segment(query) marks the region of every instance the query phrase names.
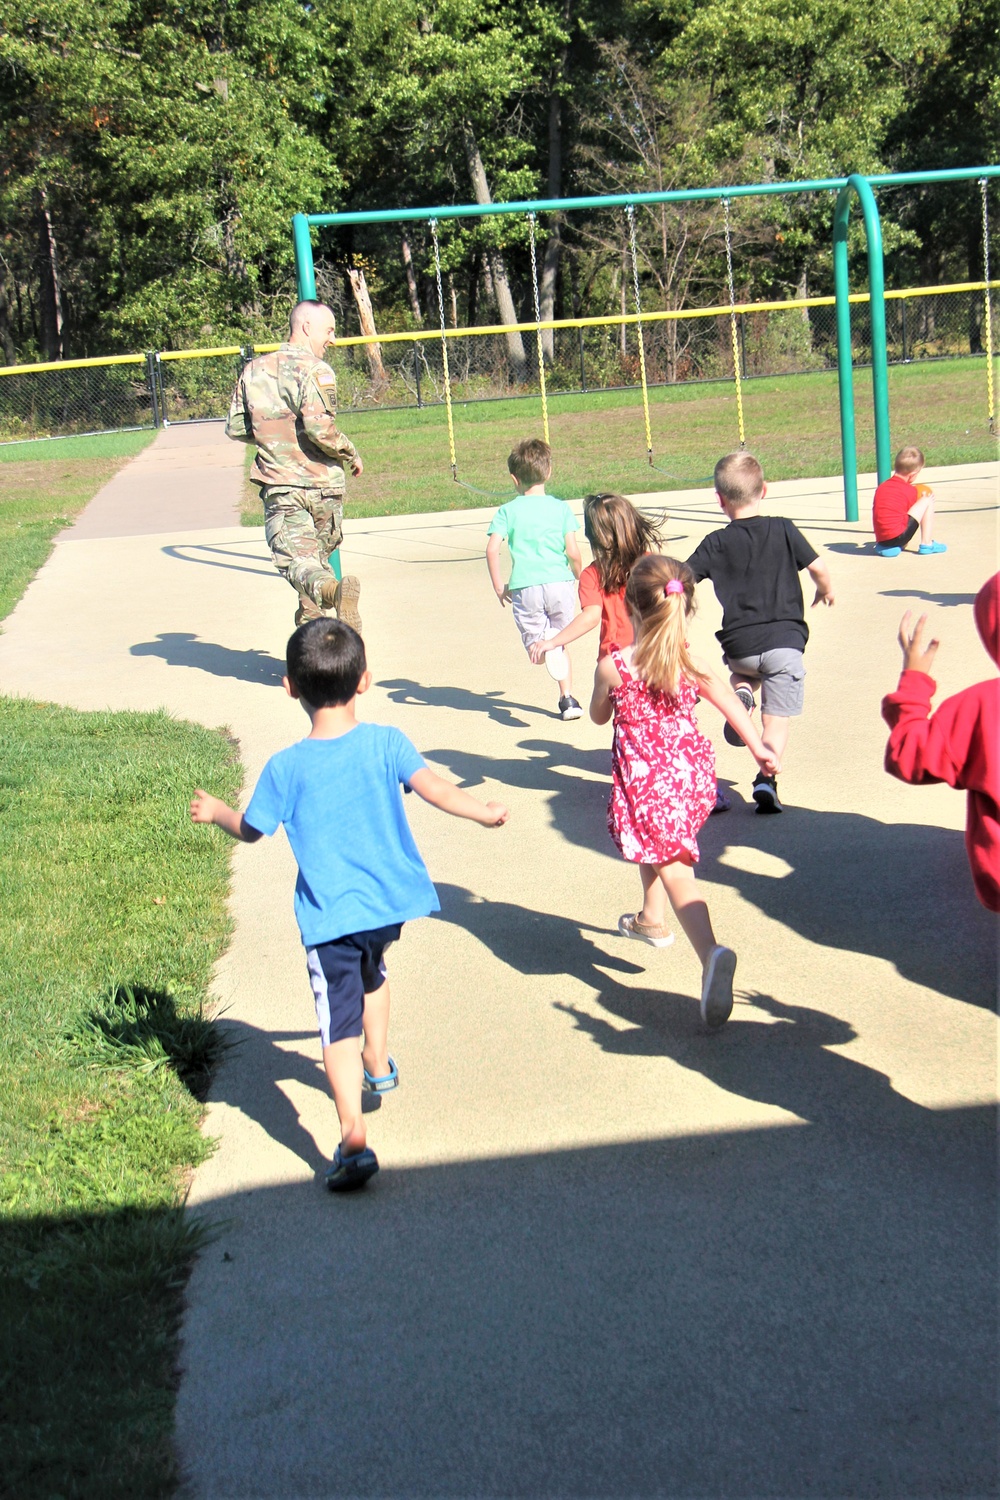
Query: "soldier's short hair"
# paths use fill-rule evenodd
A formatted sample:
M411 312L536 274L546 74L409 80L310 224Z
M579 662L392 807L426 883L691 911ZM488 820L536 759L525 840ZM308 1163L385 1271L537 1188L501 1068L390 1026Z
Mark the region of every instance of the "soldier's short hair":
M534 484L545 483L551 475L552 465L552 453L549 444L540 439L527 439L518 444L510 454L508 460L508 471L518 482L526 487Z
M314 299L304 299L296 304L293 308L290 315L290 330L293 334L298 327L312 315L319 311L333 312L328 305L321 301Z
M764 483L763 470L758 460L751 454L744 452L734 452L725 456L716 464L714 474L714 487L721 498L738 509L743 508L762 496Z
M347 704L355 695L367 665L364 644L358 632L339 620L324 617L308 621L299 626L289 639L286 650L286 668L289 679L302 698L314 709Z

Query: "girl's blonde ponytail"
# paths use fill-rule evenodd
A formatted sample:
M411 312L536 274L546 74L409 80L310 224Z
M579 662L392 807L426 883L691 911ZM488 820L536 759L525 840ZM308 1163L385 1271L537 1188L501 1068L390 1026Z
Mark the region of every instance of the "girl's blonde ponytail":
M672 558L651 554L639 559L633 567L627 584L625 600L632 613L640 617L633 657L633 667L648 687L672 695L676 693L681 675L696 681L704 680L704 674L696 668L689 655L686 640L688 618L694 611L694 578L686 564Z

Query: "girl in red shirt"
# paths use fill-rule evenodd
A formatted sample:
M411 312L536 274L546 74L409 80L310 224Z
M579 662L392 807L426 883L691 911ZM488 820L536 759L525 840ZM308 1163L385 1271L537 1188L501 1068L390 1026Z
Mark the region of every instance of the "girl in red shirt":
M625 604L625 590L629 573L639 557L651 551L660 551L661 538L656 524L637 510L623 495L609 493L587 495L584 500L584 530L595 560L582 571L579 580L580 615L554 637L535 643L528 653L535 664L541 663L548 652L567 645L600 626L598 660L604 659L614 647L622 648L633 644L633 633L629 612Z

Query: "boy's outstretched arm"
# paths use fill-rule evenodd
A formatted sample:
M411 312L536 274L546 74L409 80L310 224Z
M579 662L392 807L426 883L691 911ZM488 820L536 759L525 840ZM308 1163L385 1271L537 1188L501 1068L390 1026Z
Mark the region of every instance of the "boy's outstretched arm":
M816 585L816 593L812 603L812 608L821 603L828 607L834 605L835 601L829 569L822 559L818 558L806 568Z
M582 567L582 559L575 532L568 532L565 536L565 549L568 562L575 579L579 580Z
M217 798L201 789L197 789L190 805L190 814L192 822L199 824L213 824L221 828L233 838L246 843L254 843L263 836L261 832L248 824L241 814Z
M445 812L477 822L486 827L495 827L504 824L509 816L508 809L499 803L493 802L484 804L464 790L445 780L425 767L414 773L408 784L423 800Z

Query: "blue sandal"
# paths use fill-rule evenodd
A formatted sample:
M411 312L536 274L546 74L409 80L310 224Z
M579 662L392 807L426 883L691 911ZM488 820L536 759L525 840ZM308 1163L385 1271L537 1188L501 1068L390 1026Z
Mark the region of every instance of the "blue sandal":
M364 1068L363 1087L365 1091L377 1094L381 1094L394 1090L398 1085L399 1079L397 1066L394 1060L390 1055L389 1060L389 1073L380 1077L373 1076Z
M360 1152L352 1155L344 1156L339 1145L336 1150L330 1167L325 1174L326 1185L330 1191L338 1192L355 1190L363 1186L379 1169L379 1164L373 1151L366 1147Z

